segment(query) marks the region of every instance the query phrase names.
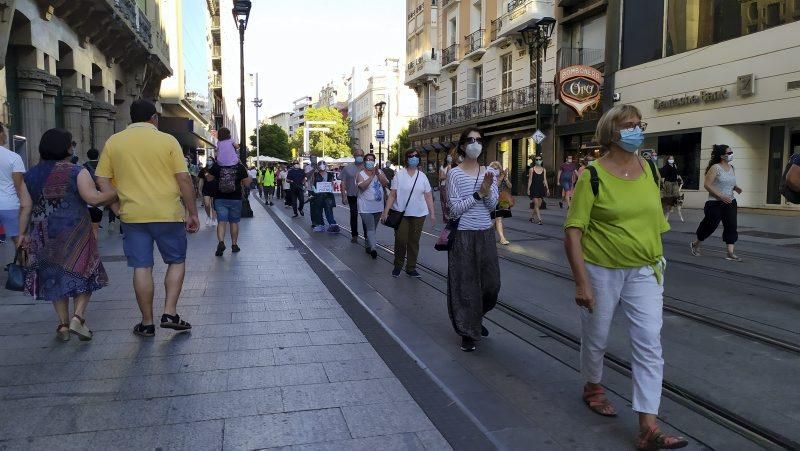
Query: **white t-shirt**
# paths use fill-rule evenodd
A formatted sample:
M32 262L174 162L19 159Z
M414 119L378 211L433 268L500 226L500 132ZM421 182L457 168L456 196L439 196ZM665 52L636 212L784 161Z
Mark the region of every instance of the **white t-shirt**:
M287 178L288 171L284 170L279 173L279 176L278 176L280 180L283 180L283 184L282 188L287 190L290 188L290 184Z
M418 217L428 216L429 212L425 198L425 193L430 193L432 189L426 175L417 170L413 175L409 175L406 169L399 169L392 180L391 189L397 191L396 199L392 207L395 211L402 211L408 201L408 205L403 216ZM414 186L414 182L417 175L419 176ZM412 185L414 189L411 194Z
M25 173L25 168L21 157L16 153L0 145L0 210L12 210L19 209L20 205L19 200L14 183L12 173Z
M257 170L253 169L250 169L246 172L248 172L249 177L253 179L254 181L257 177Z
M358 209L359 213L381 213L384 209L384 190L379 180L379 176L376 172L376 174L368 188L362 191L359 190L358 199ZM369 176L363 169L357 176L356 180L358 184L370 178Z

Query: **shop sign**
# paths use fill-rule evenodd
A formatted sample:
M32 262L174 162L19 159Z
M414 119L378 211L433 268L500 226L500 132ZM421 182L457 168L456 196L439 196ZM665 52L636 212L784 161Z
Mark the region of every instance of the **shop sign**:
M579 117L583 117L583 113L588 109L595 106L600 102L603 77L601 72L589 66L578 65L568 67L559 71L559 96L561 101L572 108L576 112Z
M728 99L730 96L728 89L723 88L713 91L701 91L698 93L688 93L681 96L666 99L654 98L654 110L660 110L693 105L698 105L704 103L711 103Z

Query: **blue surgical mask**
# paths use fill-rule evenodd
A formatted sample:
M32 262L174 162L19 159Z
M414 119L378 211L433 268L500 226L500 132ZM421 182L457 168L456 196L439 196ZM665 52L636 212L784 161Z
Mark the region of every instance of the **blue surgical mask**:
M628 152L632 153L638 150L642 145L644 141L644 132L638 125L635 128L622 130L620 132L620 139L616 143L619 147Z
M368 169L374 169L374 168L376 164L374 161L366 161L365 166Z
M354 158L356 164L360 164L364 162L364 157L358 156Z
M408 159L408 166L414 168L418 166L420 162L420 158L418 157L412 157Z

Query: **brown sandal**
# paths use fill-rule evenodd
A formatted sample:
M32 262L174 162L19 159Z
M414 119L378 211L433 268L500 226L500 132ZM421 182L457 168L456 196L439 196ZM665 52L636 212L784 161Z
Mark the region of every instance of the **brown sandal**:
M59 324L56 331L57 333L57 339L62 342L66 342L70 340L70 334L69 325L68 323L66 324ZM67 329L63 331L62 330L62 329Z
M600 415L608 417L616 417L617 413L614 407L606 397L604 390L601 386L597 386L594 388L590 388L589 384L585 384L583 395L583 400L592 411Z
M656 426L645 432L640 433L637 439L636 446L638 450L650 450L673 449L677 449L685 447L688 445L688 441L683 437L670 436L665 434Z

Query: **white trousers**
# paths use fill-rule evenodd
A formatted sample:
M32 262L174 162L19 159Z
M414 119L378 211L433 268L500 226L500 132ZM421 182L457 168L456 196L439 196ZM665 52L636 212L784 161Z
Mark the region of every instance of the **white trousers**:
M657 414L660 404L663 374L663 363L660 333L663 321L663 286L658 283L653 269L649 267L625 269L610 269L586 263L595 298L593 313L589 313L588 309L581 308L582 335L581 340L581 372L588 382L601 383L603 368L603 361L611 325L616 307L620 305L630 324L629 332L632 351L632 356L633 410L640 413Z

